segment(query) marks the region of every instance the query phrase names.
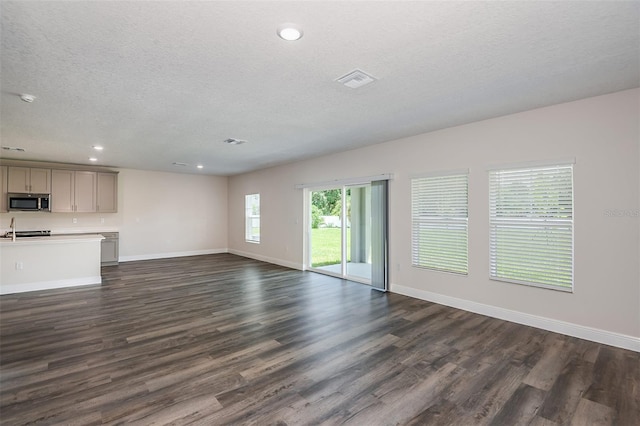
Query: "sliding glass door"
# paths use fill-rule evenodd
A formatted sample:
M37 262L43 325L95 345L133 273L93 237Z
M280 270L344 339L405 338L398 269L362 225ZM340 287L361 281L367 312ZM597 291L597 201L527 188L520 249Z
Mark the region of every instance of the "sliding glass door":
M343 241L342 228L343 217L342 212L342 201L343 191L341 187L333 189L310 191L311 214L310 245L310 266L324 272L336 275L342 276Z
M384 291L387 287L387 180L353 185L344 185L336 188L310 190L308 199L310 214L308 234L308 266L310 270L335 276L371 285L376 288Z
M368 184L355 186L346 187L345 199L347 232L346 245L346 277L352 279L359 280L370 284L371 276L371 186Z

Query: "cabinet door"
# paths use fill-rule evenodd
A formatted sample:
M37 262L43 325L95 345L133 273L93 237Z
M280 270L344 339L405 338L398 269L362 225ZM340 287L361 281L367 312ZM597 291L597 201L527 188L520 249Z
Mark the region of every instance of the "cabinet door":
M97 173L95 172L81 171L75 171L75 212L96 212Z
M74 195L75 190L74 185L74 176L75 172L70 170L52 170L51 185L51 198L50 200L52 212L73 212L75 204Z
M101 244L101 265L113 265L118 263L118 239L104 239Z
M30 178L30 168L22 167L8 167L8 192L13 193L25 193L29 192Z
M0 191L1 195L0 202L0 212L8 212L7 205L7 166L0 166Z
M113 213L117 212L117 174L113 173L99 173L97 175L97 206L96 210L99 212L109 213Z
M31 168L30 171L30 187L29 192L39 194L47 194L51 192L51 170L47 169Z

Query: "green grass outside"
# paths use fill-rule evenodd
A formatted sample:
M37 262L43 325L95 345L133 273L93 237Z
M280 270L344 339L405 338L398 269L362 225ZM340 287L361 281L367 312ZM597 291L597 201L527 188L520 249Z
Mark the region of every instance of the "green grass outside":
M312 267L317 267L337 264L341 264L341 228L318 228L311 230L311 243ZM349 245L350 235L350 230L347 228L347 246Z

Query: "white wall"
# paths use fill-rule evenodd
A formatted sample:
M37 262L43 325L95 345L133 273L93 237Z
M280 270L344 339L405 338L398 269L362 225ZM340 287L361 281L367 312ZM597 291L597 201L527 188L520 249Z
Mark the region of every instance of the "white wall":
M294 189L295 184L388 173L395 174L390 186L390 254L392 290L442 302L514 318L540 325L548 319L552 323L569 325L575 336L583 326L594 332L601 329L610 336L619 334L623 340L631 336L632 346L640 342L640 221L637 213L640 208L639 90L635 89L488 120L355 150L236 176L229 178L229 248L233 252L298 268L303 266L303 191ZM486 169L492 165L575 158L574 181L575 203L575 290L573 294L488 280L488 179ZM469 275L464 277L411 267L410 252L410 174L455 169L469 169ZM244 194L261 193L261 243L257 245L244 242L243 208Z
M227 177L222 177L126 170L121 172L122 178L122 224L120 228L121 248L120 256L126 258L139 258L151 254L183 254L227 251Z
M222 177L121 169L118 176L118 213L107 214L97 213L58 213L20 212L0 213L0 230L7 231L11 217L17 217L18 230L39 229L49 229L60 232L107 231L120 231L120 260L132 260L227 251L227 177ZM77 223L73 223L72 218L77 218Z

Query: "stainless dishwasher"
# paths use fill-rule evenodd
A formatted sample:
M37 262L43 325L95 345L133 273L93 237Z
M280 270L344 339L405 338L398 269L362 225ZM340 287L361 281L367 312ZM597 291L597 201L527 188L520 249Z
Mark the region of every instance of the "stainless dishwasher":
M104 238L101 243L101 266L107 266L118 265L119 257L119 232L102 232L100 233Z

